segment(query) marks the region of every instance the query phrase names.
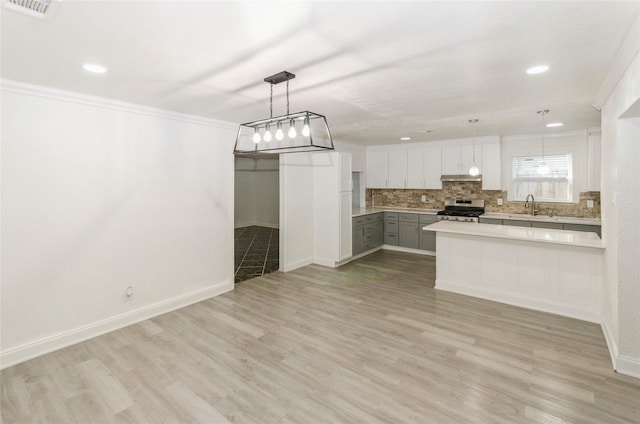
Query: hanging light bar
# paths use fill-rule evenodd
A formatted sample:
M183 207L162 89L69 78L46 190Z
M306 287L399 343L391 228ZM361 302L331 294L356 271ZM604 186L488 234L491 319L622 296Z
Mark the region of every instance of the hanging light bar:
M288 71L284 71L265 78L264 81L270 83L270 117L240 125L237 134L234 153L240 155L275 154L309 151L318 151L335 150L325 116L309 111L305 111L293 113L289 113L289 81L296 76ZM286 91L287 111L286 115L273 117L273 86L282 82L286 82ZM296 125L297 120L302 121L302 129L299 135ZM289 124L287 133L288 137L284 137L283 126ZM276 127L275 138L271 132L271 126ZM261 138L260 131L264 127L264 132Z
M473 139L472 143L473 157L473 162L468 172L470 176L478 176L480 173L480 171L476 164L475 149L475 144L476 134L475 125L480 121L477 119L471 119L470 118L469 123L473 125Z
M537 174L541 175L545 175L549 174L550 170L549 166L545 163L544 143L544 139L545 117L549 112L548 108L547 110L541 110L537 112L540 117L541 115L542 121L541 139L542 149L542 161L537 170Z

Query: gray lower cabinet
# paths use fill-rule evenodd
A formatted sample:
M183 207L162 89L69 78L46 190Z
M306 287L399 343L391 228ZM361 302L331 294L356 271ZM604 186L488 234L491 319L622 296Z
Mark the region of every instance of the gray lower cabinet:
M399 228L398 232L399 246L404 247L418 249L420 245L420 232L419 216L418 214L404 213L399 213Z
M430 231L426 231L422 229L425 226L430 225L436 222L436 215L421 215L419 220L420 228L420 244L419 249L426 250L436 252L436 232Z
M399 231L398 212L384 212L384 244L398 246L399 244Z
M356 226L355 223L352 227L352 255L360 254L364 250L364 225L362 224Z
M529 227L531 227L531 221L515 220L510 220L506 219L504 220L503 221L503 225L510 226Z
M566 230L580 231L589 232L593 232L597 233L600 238L601 236L601 226L594 225L574 224L563 224L563 229Z
M488 218L479 217L479 223L493 224L496 225L502 225L503 223L502 219Z
M535 221L502 219L480 217L478 222L489 224L506 225L528 227L553 229L579 231L590 232L596 232L601 238L601 226L597 225L572 224L556 222Z
M356 255L379 246L383 243L383 213L377 213L352 218L352 255Z
M531 221L531 227L536 228L556 229L563 230L563 225L565 225L561 223L549 222Z

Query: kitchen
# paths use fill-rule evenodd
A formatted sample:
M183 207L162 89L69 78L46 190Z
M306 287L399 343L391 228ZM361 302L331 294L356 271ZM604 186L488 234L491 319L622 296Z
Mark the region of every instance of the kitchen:
M230 417L279 422L289 413L341 411L333 420L417 422L429 409L439 421L482 420L634 420L633 404L613 401L606 385L632 399L640 371L638 254L639 102L638 7L637 2L370 2L299 2L289 4L229 2L50 2L50 13L39 19L6 7L2 5L2 322L3 414L8 422L26 420L22 394L48 399L32 407L40 415L63 410L108 415L153 413L152 405L177 421L189 421L186 410ZM538 264L566 260L582 274L594 275L586 316L570 318L496 302L422 286L426 280L437 285L441 259L458 260L451 272L464 268L455 248L473 261L471 250L501 252L482 264L508 255L485 234L453 234L456 222L433 222L448 201L469 200L484 211L474 228L553 234L601 234L586 251L597 259L576 262L559 243L535 242L552 253L530 254L536 273L522 285L534 290L537 280L554 281ZM234 143L240 122L284 116L308 108L326 114L336 151L279 155L279 272L234 285ZM527 173L513 174L542 158L561 160L566 172L538 196ZM472 262L458 283L473 274L498 283L500 267L484 270ZM270 87L262 78L285 69L297 78ZM518 399L508 418L491 409L513 395ZM442 181L466 174L476 165L481 181ZM243 380L243 365L271 373L255 373L257 383ZM529 275L522 261L504 275ZM548 64L544 73L526 73L530 66ZM163 394L146 404L134 396L138 395ZM102 64L101 72L88 71L81 65ZM104 381L117 395L101 396ZM353 212L354 193L364 211ZM570 278L569 297L580 289ZM537 111L550 110L544 124ZM170 410L182 401L192 408Z

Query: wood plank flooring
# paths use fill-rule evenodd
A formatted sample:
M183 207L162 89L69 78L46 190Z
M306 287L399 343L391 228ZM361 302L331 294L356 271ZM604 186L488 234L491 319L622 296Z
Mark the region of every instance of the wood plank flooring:
M601 329L595 324L434 290L435 263L432 257L385 251L380 251L335 270L312 265L288 274L277 272L240 283L235 291L44 356L1 371L2 423L385 423L640 423L640 380L613 373Z

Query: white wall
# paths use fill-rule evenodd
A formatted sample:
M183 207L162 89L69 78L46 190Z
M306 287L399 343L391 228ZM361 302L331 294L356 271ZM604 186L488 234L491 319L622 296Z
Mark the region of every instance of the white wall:
M275 228L279 228L279 164L278 155L273 158L259 158L235 157L235 228L253 225L257 225Z
M603 328L612 356L614 367L621 373L640 377L640 265L638 261L640 254L640 225L638 221L640 210L640 126L640 19L637 19L621 48L607 77L600 95L606 99L602 107L602 201L603 239L606 244L605 258L606 278L602 291ZM602 96L602 92L610 85L614 87L608 96ZM618 84L611 83L615 76Z
M314 205L313 184L314 183L312 153L289 153L280 156L280 230L279 234L280 240L280 269L285 272L313 263L313 244L314 227L313 222Z
M545 155L571 153L574 179L574 203L579 203L579 193L588 191L589 187L588 167L589 147L589 131L580 131L545 133ZM503 137L501 146L502 164L502 187L508 191L509 200L513 200L515 192L512 188L512 159L517 156L538 155L542 154L542 146L541 135L508 136Z
M352 172L366 172L366 147L364 146L342 142L335 142L335 150L339 152L351 153L351 162Z
M2 81L2 185L1 360L4 367L129 324L233 289L233 159L234 125L8 81ZM124 295L128 286L133 287L133 296L127 299Z

